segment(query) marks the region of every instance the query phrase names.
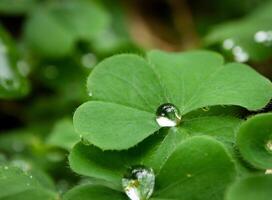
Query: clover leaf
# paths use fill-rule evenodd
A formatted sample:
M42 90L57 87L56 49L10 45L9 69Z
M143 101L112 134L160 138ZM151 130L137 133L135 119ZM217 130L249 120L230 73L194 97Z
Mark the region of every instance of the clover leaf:
M207 106L224 105L235 105L243 107L250 110L257 110L262 108L268 103L272 96L272 86L271 82L244 64L233 63L225 64L223 58L218 54L206 51L196 51L185 53L167 53L160 51L152 51L147 54L146 59L136 55L125 54L114 56L103 61L97 65L89 77L87 85L89 93L92 94L92 100L85 103L78 108L74 115L74 122L75 130L87 140L96 146L104 150L119 150L131 148L161 128L156 122L156 111L159 106L164 103L172 103L179 109L182 116L182 120L185 123L190 112ZM182 122L177 128L180 131L190 130L190 126L184 126Z
M236 175L236 170L234 162L225 147L219 142L208 136L196 136L189 139L183 140L179 142L172 154L165 158L160 171L156 171L155 189L151 199L195 199L221 199L226 188L234 179ZM120 152L114 151L103 151L93 146L87 146L81 143L74 147L69 158L72 169L81 174L97 178L101 180L106 180L107 182L102 183L103 187L98 187L105 192L110 191L114 194L120 196L116 199L122 199L121 185L121 180L125 172L127 167L131 166L138 163L153 167L153 165L146 164L154 158L144 155L139 156L140 152L146 152L149 142L144 144L140 144L138 149ZM98 199L105 198L102 191L93 195L92 188L97 186L80 186L68 193L67 197L74 193L73 197L78 196L91 197L96 194ZM163 153L155 151L156 148L151 147L154 151L151 151L153 156L159 155L163 156ZM115 192L108 188L114 188Z
M250 118L245 122L241 126L237 135L237 144L242 155L244 159L257 168L262 169L268 169L272 168L272 125L271 127L272 121L272 113L267 113L265 114L260 114Z

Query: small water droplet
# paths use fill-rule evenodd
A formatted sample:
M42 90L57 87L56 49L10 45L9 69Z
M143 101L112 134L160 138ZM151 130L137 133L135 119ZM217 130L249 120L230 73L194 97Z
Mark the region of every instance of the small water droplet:
M232 50L233 56L234 54L234 59L238 62L242 62L240 63L247 62L249 60L249 56L247 52L241 47L239 46L235 46Z
M272 140L268 140L266 144L266 147L268 151L272 152Z
M235 45L234 40L229 38L229 39L224 40L222 45L224 49L229 50L231 50Z
M139 166L134 166L130 168L124 176L122 180L122 185L124 190L128 197L132 200L146 200L150 198L153 192L155 183L155 175L152 169L141 165L137 165Z
M206 106L201 109L206 112L210 110L210 107Z
M90 92L89 91L88 96L92 97L92 92Z
M81 58L81 62L83 66L90 69L93 68L97 61L97 60L96 56L92 53L86 53L88 54L84 54Z
M165 103L158 107L158 108L156 112L156 120L159 125L159 126L164 127L173 127L178 125L181 121L181 115L177 107L174 105L170 103Z
M192 174L187 174L187 176L188 178L192 177Z
M271 46L272 44L272 31L266 31L263 30L256 32L254 36L254 39L256 43L258 43L263 44L267 46Z

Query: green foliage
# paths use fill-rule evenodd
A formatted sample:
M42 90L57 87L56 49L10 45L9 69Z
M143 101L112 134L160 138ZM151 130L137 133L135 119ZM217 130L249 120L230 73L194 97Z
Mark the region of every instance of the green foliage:
M272 121L272 113L267 113L265 114L261 114L250 118L245 122L242 125L237 135L237 144L242 155L247 161L255 167L262 169L268 169L272 168L272 125L271 127Z
M76 132L75 134L74 128L72 122L72 120L66 118L61 120L56 123L48 139L48 144L55 146L60 147L64 149L70 150L80 139L79 135Z
M261 76L246 65L233 63L224 65L223 58L219 55L214 53L202 51L198 51L181 54L177 53L165 53L157 51L153 51L148 54L148 63L143 58L133 55L118 55L105 60L96 66L88 79L88 90L92 95L93 100L82 105L78 108L74 116L74 122L75 130L84 138L93 144L103 149L126 149L135 145L148 136L154 133L159 127L155 120L155 113L157 108L162 104L168 102L172 103L178 107L181 112L184 121L186 121L186 114L199 108L216 105L239 105L251 110L255 110L260 109L266 105L272 96L272 86L270 81ZM113 129L117 131L117 134L112 133ZM206 71L201 71L202 67Z
M271 189L272 179L272 175L260 175L258 176L254 176L245 178L237 181L232 185L228 191L225 199L228 200L257 200L255 199L262 200L267 200L271 199L272 192Z
M203 2L199 1L137 1L69 0L0 0L0 188L0 200L85 200L89 199L102 200L149 200L271 200L272 138L271 124L272 120L272 82L264 76L271 77L271 64L272 26L271 22L272 0L250 0L228 0ZM144 187L147 198L131 198ZM152 192L147 195L148 173L152 178ZM239 62L249 62L252 67L239 63L226 63L233 59ZM141 46L163 49L145 51ZM165 52L164 50L185 50L182 52ZM209 50L224 52L224 57ZM173 122L164 127L162 120ZM172 111L161 105L172 105ZM205 38L201 35L213 28ZM196 47L196 50L186 51L188 47ZM208 50L199 50L203 44ZM255 5L261 6L254 10ZM219 22L218 26L212 25Z
M52 191L46 189L40 184L36 178L31 175L25 173L17 168L5 166L1 166L0 169L0 184L1 190L0 199L7 200L7 199L11 200L15 200L19 199L26 200L36 198L43 200L52 200L57 199L57 195Z

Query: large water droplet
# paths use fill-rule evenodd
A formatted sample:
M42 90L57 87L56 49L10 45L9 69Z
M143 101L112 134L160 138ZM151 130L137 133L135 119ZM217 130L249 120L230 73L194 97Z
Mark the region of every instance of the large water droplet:
M153 192L155 183L155 175L152 169L141 165L137 165L139 166L134 166L130 168L124 176L122 180L122 185L124 190L128 197L132 200L146 200L150 198Z
M173 127L178 125L181 121L181 115L177 107L174 105L170 103L165 103L158 107L158 108L156 112L156 120L159 125L159 126L164 127Z

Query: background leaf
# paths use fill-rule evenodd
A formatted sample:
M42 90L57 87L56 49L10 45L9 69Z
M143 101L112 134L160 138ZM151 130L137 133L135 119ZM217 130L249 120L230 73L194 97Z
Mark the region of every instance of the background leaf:
M198 200L214 199L212 200L222 199L225 189L234 179L236 175L236 170L232 159L222 144L206 136L198 136L184 141L180 145L169 158L163 167L160 173L156 178L156 186L154 196L155 199L182 199L186 200L192 199Z
M80 136L74 131L74 127L71 119L66 118L57 122L54 127L48 139L48 144L55 146L60 147L64 149L69 150L79 141L80 141Z
M0 168L0 182L1 190L0 199L4 199L15 200L17 199L28 200L35 198L38 198L42 200L52 200L57 199L57 195L52 191L43 188L35 178L36 177L30 176L21 171L17 168L5 166L6 167L2 166Z

